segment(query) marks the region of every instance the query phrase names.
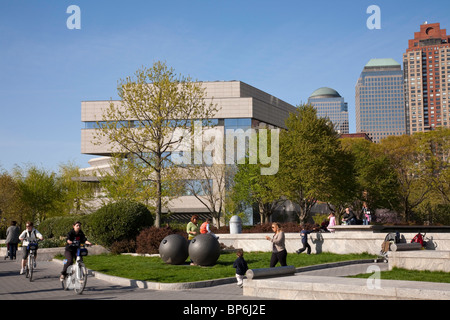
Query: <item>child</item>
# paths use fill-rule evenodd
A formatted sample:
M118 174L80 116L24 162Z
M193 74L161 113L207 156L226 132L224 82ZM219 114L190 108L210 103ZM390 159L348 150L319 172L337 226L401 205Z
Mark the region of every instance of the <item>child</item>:
M302 225L302 229L300 233L303 248L297 250L296 253L299 254L306 250L307 248L307 254L311 254L311 248L308 242L307 236L312 232L307 230L306 230L304 225ZM312 229L315 230L316 228Z
M236 268L236 271L237 285L242 288L244 276L248 268L247 264L243 257L243 251L242 249L238 249L236 253L236 254L238 258L234 261L233 266L233 268Z

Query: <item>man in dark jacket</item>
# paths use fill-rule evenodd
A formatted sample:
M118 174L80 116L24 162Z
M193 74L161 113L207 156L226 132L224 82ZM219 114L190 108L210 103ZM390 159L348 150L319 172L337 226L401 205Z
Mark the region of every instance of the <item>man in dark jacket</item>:
M7 245L8 254L11 260L16 259L16 252L18 247L20 231L19 227L16 224L18 223L15 221L11 221L11 226L7 228L6 235L6 241L5 241Z
M356 217L351 209L347 207L345 210L346 213L344 215L342 220L348 225L355 225L356 223Z

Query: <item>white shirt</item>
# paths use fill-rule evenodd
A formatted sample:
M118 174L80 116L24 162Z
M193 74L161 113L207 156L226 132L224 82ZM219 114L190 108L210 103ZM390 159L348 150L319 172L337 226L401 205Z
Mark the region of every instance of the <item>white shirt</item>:
M27 230L23 231L20 235L18 239L23 240L23 246L27 246L31 240L31 242L33 242L43 238L42 234L34 228L33 228L31 232L30 232Z

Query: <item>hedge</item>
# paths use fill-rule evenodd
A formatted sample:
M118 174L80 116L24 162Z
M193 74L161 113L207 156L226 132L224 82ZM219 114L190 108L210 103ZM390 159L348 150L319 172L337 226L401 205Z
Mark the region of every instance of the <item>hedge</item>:
M89 216L89 232L98 243L99 244L109 248L114 242L126 240L135 240L140 231L153 225L153 218L150 212L146 206L140 203L129 201L121 201L113 203L107 204Z

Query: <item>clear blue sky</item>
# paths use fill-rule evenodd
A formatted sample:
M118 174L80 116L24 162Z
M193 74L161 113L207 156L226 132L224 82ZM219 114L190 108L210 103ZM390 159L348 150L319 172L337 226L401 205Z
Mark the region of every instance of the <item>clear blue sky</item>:
M116 85L118 80L132 74L142 66L151 66L156 60L163 60L177 72L202 81L227 80L241 80L294 105L305 102L313 91L324 86L336 89L349 104L350 132L355 132L354 98L356 82L365 64L372 58L392 58L400 63L409 41L424 21L437 22L450 33L450 2L446 0L397 0L393 1L377 0L310 1L296 0L191 0L187 1L101 0L0 0L0 169L11 170L15 164L23 167L28 163L51 170L57 171L60 164L71 161L83 168L92 156L80 155L81 101L117 99ZM381 8L381 30L369 30L366 25L368 7L374 4ZM66 11L71 4L81 8L81 29L68 30L66 20L71 16Z

